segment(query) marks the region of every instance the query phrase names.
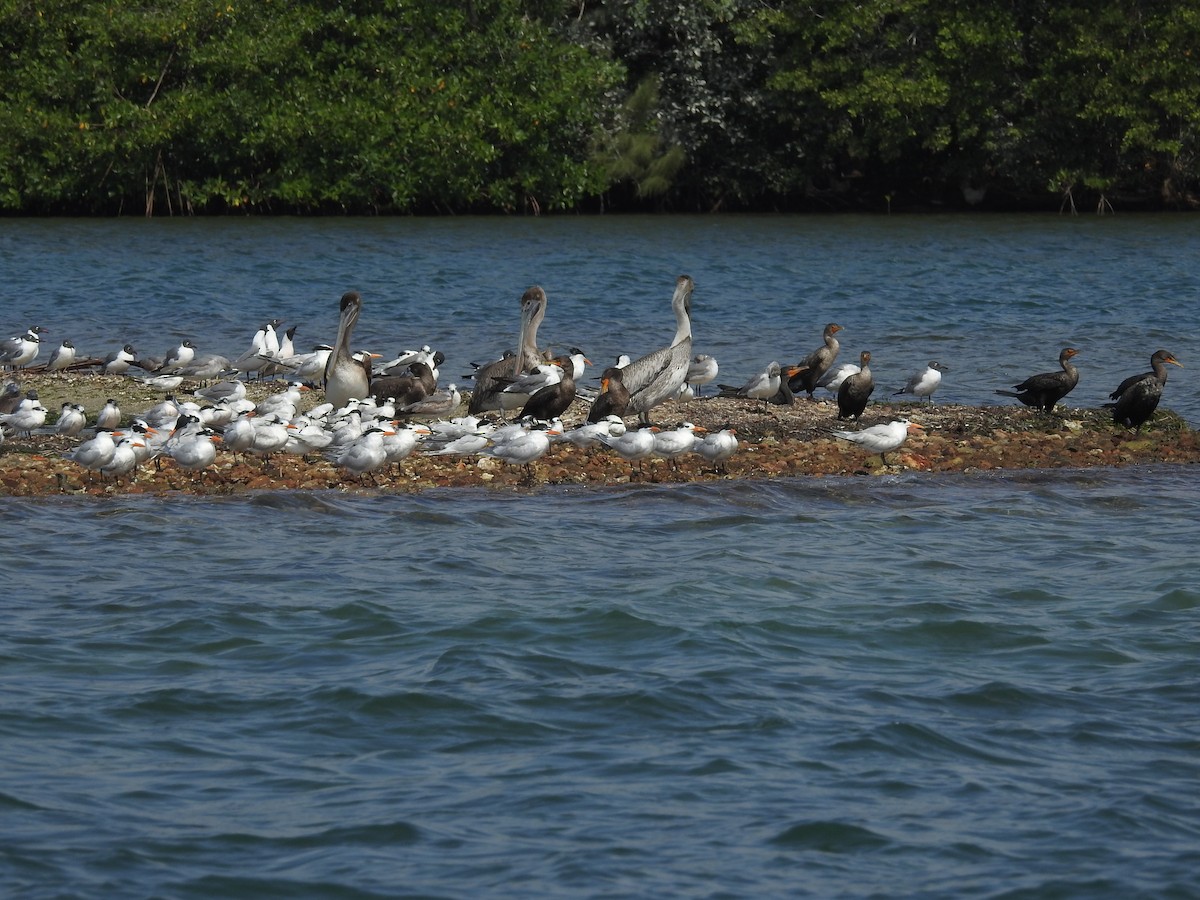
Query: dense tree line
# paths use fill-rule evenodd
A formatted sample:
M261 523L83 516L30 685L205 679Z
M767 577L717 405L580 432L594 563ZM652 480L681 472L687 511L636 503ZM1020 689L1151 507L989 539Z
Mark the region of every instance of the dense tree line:
M918 206L1091 209L1192 208L1200 197L1200 6L1130 0L860 0L109 0L0 0L0 45L7 73L0 82L0 212L13 213L402 213L756 209L882 209Z

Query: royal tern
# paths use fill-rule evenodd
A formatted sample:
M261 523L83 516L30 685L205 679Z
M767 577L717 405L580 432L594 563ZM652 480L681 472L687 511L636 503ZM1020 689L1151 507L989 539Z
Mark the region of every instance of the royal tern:
M174 396L168 395L163 401L143 411L139 416L152 427L164 429L173 429L181 414L181 409Z
M205 470L215 462L216 456L215 441L222 440L213 430L201 425L197 420L189 420L180 424L163 445L163 452L172 458L180 468L193 472Z
M898 419L885 424L875 425L860 431L835 430L831 432L836 437L857 444L873 454L879 454L883 464L887 465L886 454L899 448L912 430L924 428L920 424L911 422L905 419Z
M1080 352L1076 348L1066 347L1059 353L1059 361L1061 371L1037 374L1014 386L1015 390L996 390L997 394L1016 398L1023 404L1048 412L1078 384L1079 376L1078 369L1069 361Z
M723 428L716 432L707 434L702 440L697 442L693 448L694 452L706 459L718 472L726 472L726 461L732 457L738 448L738 441L736 437L736 429L727 423Z
M480 451L480 455L497 459L509 465L524 465L528 478L533 479L535 473L534 464L549 450L551 438L561 432L557 429L547 426L528 426L523 429L523 434L515 434L502 441L493 440L490 445Z
M672 468L678 470L680 457L692 451L698 440L696 431L706 431L706 429L689 422L684 422L672 429L660 430L654 434L653 455L664 458L670 461Z
M930 399L941 383L943 373L949 371L947 367L936 361L930 361L925 369L911 375L905 385L901 390L894 392L894 395L911 394L921 399Z
M852 418L858 421L865 409L874 387L873 377L869 367L871 352L863 350L860 354L859 371L847 377L838 388L837 398L839 419Z
M298 381L290 381L284 391L271 394L259 401L256 408L258 413L263 416L274 414L285 420L289 420L294 417L305 392L309 391L309 387Z
M390 433L386 428L382 443L384 448L387 464L398 464L412 454L418 445L430 432L429 428L421 424L411 423L400 427L393 427Z
M112 462L116 449L114 438L122 437L124 433L110 431L106 429L98 429L94 437L81 443L71 451L64 453L62 457L85 468L90 473L98 471Z
M393 433L378 427L372 427L367 429L356 439L332 455L332 461L339 467L357 475L361 478L368 474L372 474L387 462L387 454L383 442L384 437Z
M626 427L623 419L616 415L609 415L599 421L585 423L562 433L561 440L568 442L580 448L588 448L602 445L602 436L613 437L618 437L626 432Z
M227 450L236 453L247 453L254 446L255 428L254 418L256 413L252 410L241 414L225 425L222 431L222 442Z
M139 449L144 449L146 445L134 435L125 435L115 446L112 458L107 465L103 466L100 470L102 477L112 476L118 482L121 475L126 475L134 471L140 463Z
M256 416L253 420L253 439L249 449L254 455L267 458L273 453L282 451L288 443L290 435L287 426L288 422L277 414L273 413L265 416Z
M283 449L284 453L306 457L313 453L323 451L333 443L333 434L318 421L302 417L289 422L286 427L289 433L289 440Z
M646 423L641 423L637 428L631 429L618 436L610 437L600 436L601 442L629 462L637 462L640 472L643 460L653 454L655 443L655 434L659 429Z
M479 452L489 445L494 426L480 426L479 430L459 435L447 441L440 441L430 444L431 449L425 451L423 455L441 456L457 456L474 454Z
M1173 354L1165 350L1158 350L1151 357L1152 372L1127 377L1108 397L1116 403L1105 404L1105 408L1111 409L1115 422L1140 431L1141 426L1153 415L1159 403L1168 378L1167 363L1183 367Z
M672 300L672 306L676 319L676 332L670 344L629 363L622 371L622 381L630 396L627 412L631 414L638 414L643 422L649 422L649 412L660 404L676 396L686 378L692 354L692 339L690 308L694 284L690 276L680 275L677 280Z

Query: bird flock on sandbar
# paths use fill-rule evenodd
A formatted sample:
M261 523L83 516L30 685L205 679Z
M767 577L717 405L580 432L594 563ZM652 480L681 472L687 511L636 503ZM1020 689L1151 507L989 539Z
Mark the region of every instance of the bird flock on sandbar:
M79 440L64 456L85 470L89 479L130 476L139 466L169 458L182 470L203 474L217 462L218 450L269 459L273 454L319 455L363 480L414 455L476 457L531 469L555 442L582 448L607 448L640 469L646 459L663 458L675 469L687 454L698 454L720 473L739 447L736 432L730 425L711 433L685 420L672 428L653 424L651 414L665 404L693 399L718 378L719 366L711 355L694 353L691 317L693 279L680 275L670 302L677 326L669 342L637 358L624 355L600 371L598 391L580 384L591 362L578 347L554 356L538 347L537 333L548 308L546 291L534 285L521 296L517 345L462 377L473 385L464 395L456 382L440 385L445 355L426 345L382 361L384 356L354 347L353 332L364 308L361 294L350 290L340 298L338 331L333 341L299 353L293 343L295 327L282 331L279 318L262 324L239 356L201 354L189 339L159 357L142 356L127 343L102 358L78 355L71 340L62 340L43 365L37 363L46 330L39 325L0 342L0 366L11 375L0 394L0 445L7 434L54 433ZM717 384L717 396L744 399L765 409L828 392L836 402L837 420L859 422L875 389L870 350L861 350L857 363L838 363L840 324L828 323L819 346L792 365L773 361L741 385ZM65 401L52 424L35 390L22 390L21 372L123 374L167 395L160 403L134 412L122 411L111 399L90 418L82 404ZM1157 350L1150 358L1151 370L1126 377L1109 396L1113 421L1139 431L1158 407L1167 379L1167 365L1183 366L1168 350ZM995 392L1048 414L1078 385L1077 348L1062 348L1057 368ZM830 427L827 433L887 460L921 424L905 418L856 430ZM949 368L935 359L893 393L930 403ZM286 387L256 403L247 398L246 381L277 378ZM567 428L562 420L576 399L587 403L586 420ZM304 393L322 390L322 401L305 410ZM186 381L191 396L179 393Z

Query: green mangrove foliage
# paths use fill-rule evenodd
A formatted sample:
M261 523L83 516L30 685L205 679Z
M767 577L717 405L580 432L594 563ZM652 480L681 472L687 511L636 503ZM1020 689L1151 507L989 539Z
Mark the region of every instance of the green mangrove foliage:
M9 214L350 213L401 213L853 208L880 209L925 205L1082 209L1187 208L1200 205L1200 6L1123 1L865 0L142 0L0 0L0 210Z

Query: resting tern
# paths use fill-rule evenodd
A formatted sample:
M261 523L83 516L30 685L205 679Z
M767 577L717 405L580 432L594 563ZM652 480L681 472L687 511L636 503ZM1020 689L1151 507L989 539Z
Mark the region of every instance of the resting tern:
M906 384L901 390L894 392L894 395L911 394L921 399L930 399L941 383L943 373L949 371L947 367L936 361L930 361L925 369L910 376Z
M883 464L887 465L885 454L899 448L912 430L924 428L920 424L904 419L898 419L885 424L880 424L855 432L843 430L835 430L830 433L837 437L858 444L873 454L878 453Z

